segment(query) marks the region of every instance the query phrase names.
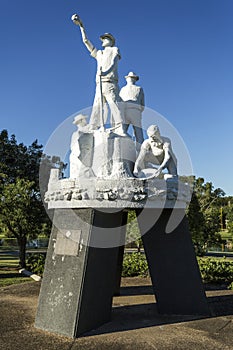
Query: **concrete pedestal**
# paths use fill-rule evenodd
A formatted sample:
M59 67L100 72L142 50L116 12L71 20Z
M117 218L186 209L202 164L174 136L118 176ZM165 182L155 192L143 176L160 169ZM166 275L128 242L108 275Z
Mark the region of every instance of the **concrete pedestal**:
M120 295L120 291L121 277L123 264L124 252L124 248L125 248L124 244L123 244L119 246L117 264L117 270L115 284L114 292L114 296ZM125 242L126 234L126 229L128 213L127 211L123 211L122 216L122 223L121 238L121 242Z
M35 326L44 330L61 334L71 337L76 337L107 322L111 319L112 298L114 294L119 294L120 282L124 249L125 225L127 218L127 213L122 210L117 212L101 211L93 209L56 209L54 215L54 221L57 227L53 227L50 240L36 318ZM144 209L136 210L144 247L158 307L159 313L164 314L191 315L209 315L209 311L194 250L188 228L187 220L184 214L184 209ZM181 222L173 230L170 224L170 233L166 233L169 220L172 213L174 222Z
M57 209L54 214L55 221L59 228L53 227L48 250L45 269L40 295L37 315L35 325L36 327L44 330L61 334L71 337L76 337L107 322L111 319L112 298L115 286L119 246L122 233L122 212L111 213L105 212L105 213L92 209L77 209L73 211L62 209ZM116 242L116 247L110 248L95 248L95 241L102 239L105 244L110 246L113 241ZM83 245L83 241L89 242L89 246ZM102 230L102 228L107 228L107 230Z
M195 254L189 230L186 216L184 214L184 209L163 209L163 211L156 209L144 209L143 211L137 211L139 228L141 232L145 232L147 226L151 226L148 232L142 236L143 244L147 259L159 313L164 314L191 315L209 315L209 311L206 298L201 279L200 273ZM166 228L172 213L174 223L177 218L183 217L183 220L170 233L166 233Z

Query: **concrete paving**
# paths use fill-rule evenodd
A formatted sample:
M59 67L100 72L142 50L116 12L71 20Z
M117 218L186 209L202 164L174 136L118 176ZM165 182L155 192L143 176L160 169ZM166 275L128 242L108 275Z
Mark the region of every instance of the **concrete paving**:
M112 321L93 331L77 339L72 339L42 331L34 328L34 322L40 286L39 282L27 283L0 288L0 350L82 350L103 350L107 349L120 350L150 350L154 349L161 350L219 350L233 350L233 291L215 289L206 291L212 316L208 318L201 318L189 316L162 316L158 314L150 280L149 278L122 278L121 296L115 297L113 303Z

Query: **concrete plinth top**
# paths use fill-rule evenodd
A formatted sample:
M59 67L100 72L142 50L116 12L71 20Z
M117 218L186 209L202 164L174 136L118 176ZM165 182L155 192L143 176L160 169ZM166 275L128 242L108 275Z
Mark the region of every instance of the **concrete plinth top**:
M99 178L79 179L63 179L59 180L54 178L49 183L48 190L45 196L45 200L48 204L48 209L59 208L127 208L132 209L148 207L149 208L185 208L189 202L191 197L191 189L189 185L176 179L170 179L166 180L157 178L151 179L124 178L118 179Z

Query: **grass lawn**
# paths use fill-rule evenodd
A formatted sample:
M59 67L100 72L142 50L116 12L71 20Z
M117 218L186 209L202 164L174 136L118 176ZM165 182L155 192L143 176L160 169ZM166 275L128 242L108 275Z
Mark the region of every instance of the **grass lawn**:
M0 267L0 288L14 284L16 284L26 282L33 282L33 280L31 278L22 276L17 270L12 269L6 270L2 270Z
M31 282L33 281L30 277L25 277L19 273L17 269L19 261L18 257L14 255L6 254L2 251L0 254L0 287L4 287L9 285L21 283L26 282Z
M3 252L1 252L0 255L0 269L5 268L17 268L19 263L19 258L15 255L13 253L11 254L6 254Z

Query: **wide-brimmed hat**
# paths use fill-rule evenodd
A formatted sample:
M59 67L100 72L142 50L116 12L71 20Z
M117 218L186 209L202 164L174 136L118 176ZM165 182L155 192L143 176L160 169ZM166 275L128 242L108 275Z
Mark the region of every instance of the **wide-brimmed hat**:
M104 38L109 38L112 42L112 46L116 45L115 44L115 39L112 34L108 33L104 33L104 34L100 36L100 40L101 38L102 42Z
M126 78L130 77L135 79L136 81L139 80L139 76L138 76L133 72L129 72L128 75L125 76L125 78Z
M75 115L73 122L73 124L79 124L80 121L88 118L88 116L86 115L80 114L76 116Z

